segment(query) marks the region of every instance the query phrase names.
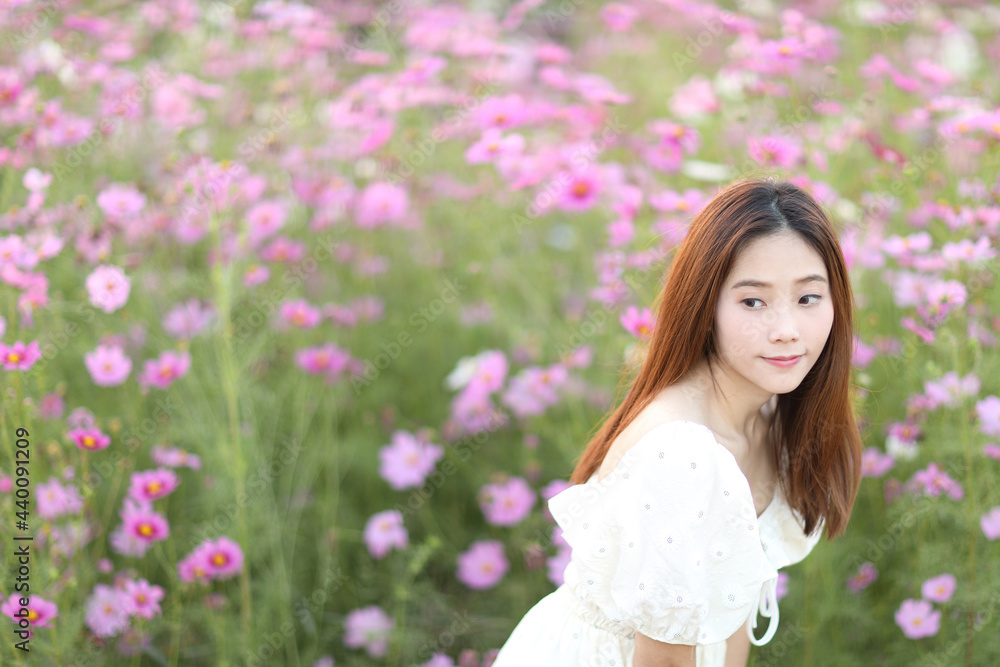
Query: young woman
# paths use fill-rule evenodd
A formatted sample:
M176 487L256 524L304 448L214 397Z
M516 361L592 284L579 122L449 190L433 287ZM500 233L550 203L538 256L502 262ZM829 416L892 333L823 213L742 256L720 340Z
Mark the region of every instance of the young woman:
M837 236L822 208L807 192L787 182L744 180L723 189L697 215L676 252L656 308L656 324L637 375L625 399L591 441L570 478L574 485L549 500L548 506L573 551L561 586L534 606L517 625L499 653L493 667L564 666L666 667L744 667L752 644L769 642L779 623L776 589L778 570L803 559L819 540L825 524L828 540L844 533L860 482L861 440L851 402L851 361L853 345L853 294ZM767 630L757 639L758 615L767 619Z

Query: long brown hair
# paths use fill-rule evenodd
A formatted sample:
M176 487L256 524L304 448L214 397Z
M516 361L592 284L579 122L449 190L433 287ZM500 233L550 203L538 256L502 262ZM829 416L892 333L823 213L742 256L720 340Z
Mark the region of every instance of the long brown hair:
M861 480L861 435L855 420L851 389L854 298L838 238L826 214L812 196L792 183L767 179L748 179L735 182L718 193L693 220L683 241L679 244L654 308L657 322L649 339L637 347L632 359L644 355L639 372L623 402L610 414L583 453L569 480L575 484L585 482L597 470L615 439L657 394L683 377L702 359L719 361L715 345L715 313L720 291L740 252L756 238L790 230L796 232L824 259L834 308L833 325L821 355L797 388L779 396L770 428L771 453L787 502L802 514L807 535L824 518L828 540L841 535L846 528ZM625 371L619 391L627 379Z

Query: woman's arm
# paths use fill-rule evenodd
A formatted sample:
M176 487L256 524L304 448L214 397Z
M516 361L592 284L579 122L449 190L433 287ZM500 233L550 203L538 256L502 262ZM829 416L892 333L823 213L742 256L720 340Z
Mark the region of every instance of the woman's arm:
M679 644L671 644L658 641L636 631L633 659L634 667L696 667L696 646Z
M744 624L731 636L727 640L726 648L725 667L746 667L749 656L750 646L750 641L747 633L746 624Z

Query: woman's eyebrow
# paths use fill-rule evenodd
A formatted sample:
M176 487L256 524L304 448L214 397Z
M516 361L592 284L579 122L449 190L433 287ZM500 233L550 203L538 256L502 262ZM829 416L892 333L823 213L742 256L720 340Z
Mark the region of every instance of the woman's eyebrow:
M734 284L731 289L734 289L747 286L751 287L768 288L774 286L770 283L752 279L743 279ZM809 282L822 282L826 284L827 280L818 274L811 274L811 275L800 278L795 281L795 284L801 284Z

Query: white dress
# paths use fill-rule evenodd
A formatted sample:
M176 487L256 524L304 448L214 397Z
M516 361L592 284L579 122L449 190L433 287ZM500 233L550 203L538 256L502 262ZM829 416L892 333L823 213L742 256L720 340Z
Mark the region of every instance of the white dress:
M800 514L789 506L779 488L768 506L758 518L749 485L731 452L717 441L709 427L684 419L657 424L629 449L612 472L599 482L597 472L585 483L569 487L549 500L547 506L573 550L561 585L527 612L501 649L492 667L632 667L636 631L663 642L696 646L696 667L724 667L727 638L744 626L754 644L770 642L779 622L776 591L778 569L802 561L821 537L823 521L808 537L804 533ZM768 629L758 641L754 636L758 613L768 619Z

